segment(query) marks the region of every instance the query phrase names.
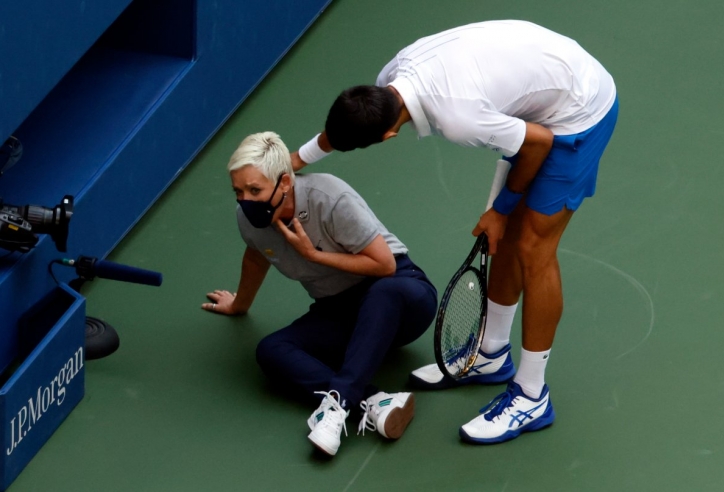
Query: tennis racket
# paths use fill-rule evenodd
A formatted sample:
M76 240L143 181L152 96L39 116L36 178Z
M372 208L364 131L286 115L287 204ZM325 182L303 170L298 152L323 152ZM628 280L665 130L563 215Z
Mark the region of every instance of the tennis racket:
M466 375L474 365L484 335L487 313L487 289L488 237L483 233L477 238L471 251L462 265L454 275L444 291L437 314L434 337L434 347L436 361L442 373L454 379L458 379ZM491 189L486 211L491 208L505 181L510 165L507 161L500 159L497 163L497 168Z

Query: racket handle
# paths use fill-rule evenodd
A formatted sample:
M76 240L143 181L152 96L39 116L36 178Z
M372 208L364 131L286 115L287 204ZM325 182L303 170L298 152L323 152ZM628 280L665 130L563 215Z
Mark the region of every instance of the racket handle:
M485 211L490 209L505 183L510 166L509 162L503 159L498 159L496 165L496 170L491 187L490 193Z

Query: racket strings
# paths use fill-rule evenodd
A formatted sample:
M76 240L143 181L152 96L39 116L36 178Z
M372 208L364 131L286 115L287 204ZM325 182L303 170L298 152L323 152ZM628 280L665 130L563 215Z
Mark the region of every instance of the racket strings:
M478 334L481 326L481 315L485 294L480 275L474 270L466 270L454 285L450 293L443 321L441 343L441 352L446 365L450 367L450 372L454 374L464 370L470 358L477 349Z

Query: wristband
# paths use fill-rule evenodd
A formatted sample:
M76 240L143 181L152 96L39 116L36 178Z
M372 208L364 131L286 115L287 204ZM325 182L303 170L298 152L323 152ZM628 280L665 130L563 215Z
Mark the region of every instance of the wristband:
M318 161L322 159L331 153L326 152L322 150L318 143L318 138L320 134L318 134L308 142L301 147L300 147L298 152L301 159L303 161L307 164L311 164Z
M523 193L514 193L505 185L504 185L493 204L493 209L499 213L505 215L512 213L523 196Z

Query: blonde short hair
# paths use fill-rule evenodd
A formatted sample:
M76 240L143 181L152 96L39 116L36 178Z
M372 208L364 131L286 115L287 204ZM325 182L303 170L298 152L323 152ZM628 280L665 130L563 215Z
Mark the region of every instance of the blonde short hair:
M227 166L228 173L249 165L255 166L269 181L276 182L281 175L285 173L289 174L293 184L294 178L290 154L287 147L276 132L267 131L250 135L245 138L234 152Z

